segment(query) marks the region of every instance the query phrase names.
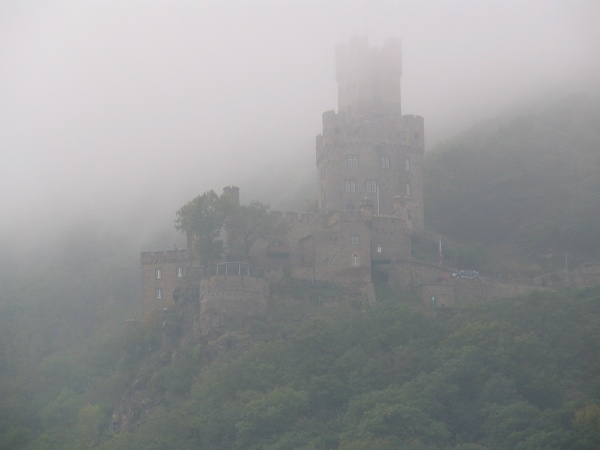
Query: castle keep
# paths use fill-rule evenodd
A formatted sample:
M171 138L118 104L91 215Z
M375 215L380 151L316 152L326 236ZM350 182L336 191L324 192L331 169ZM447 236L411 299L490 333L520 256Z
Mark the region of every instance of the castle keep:
M318 171L319 203L321 209L329 211L356 210L364 198L373 200L374 214L378 216L403 216L408 222L408 226L423 230L422 167L424 148L424 128L423 117L402 115L400 83L402 68L400 41L389 39L382 48L370 48L366 39L355 38L349 45L341 45L336 48L336 72L338 87L338 112L328 111L323 114L323 133L317 137L316 158Z
M401 48L398 40L387 40L382 48L369 47L366 38L355 38L348 44L336 47L336 74L338 86L338 110L323 113L323 131L316 139L316 163L318 171L319 211L311 213L271 212L272 216L286 231L276 244L265 239L255 243L250 252L250 264L261 267L261 274L273 277L286 271L298 279L327 281L354 286L361 289L366 299L373 300L372 278L374 271L394 276L401 268L411 264L411 234L413 230L423 230L422 166L424 149L424 128L422 116L401 116ZM144 316L153 310L175 308L181 292L195 287L204 307L214 312L222 309L219 305L232 309L231 292L235 292L237 302L248 302L250 312L264 307L269 287L260 282L247 264L226 264L207 270L199 266L198 255L188 238L188 250L142 253ZM223 193L239 205L239 190L235 187L226 187ZM235 247L236 237L226 226L226 248L230 250ZM229 260L236 261L235 252L227 251ZM219 317L214 317L209 322L220 323Z

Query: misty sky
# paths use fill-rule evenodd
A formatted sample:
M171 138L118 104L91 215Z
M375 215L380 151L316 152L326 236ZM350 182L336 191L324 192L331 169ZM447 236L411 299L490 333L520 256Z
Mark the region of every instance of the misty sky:
M0 231L27 218L37 221L59 222L81 212L166 209L172 218L180 203L208 189L231 184L241 185L244 204L271 189L271 197L258 199L271 203L314 170L315 136L321 132L321 113L337 107L333 48L356 35L367 35L371 45L381 45L386 37L401 37L403 48L403 112L425 116L427 146L526 97L536 97L550 90L580 90L599 75L600 49L600 2L592 0L534 1L401 1L383 0L245 1L215 0L0 1L0 205L3 217ZM268 188L257 188L261 178Z

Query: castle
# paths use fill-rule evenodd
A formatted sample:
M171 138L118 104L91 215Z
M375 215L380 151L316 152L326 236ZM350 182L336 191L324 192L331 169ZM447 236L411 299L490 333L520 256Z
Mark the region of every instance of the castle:
M316 139L316 163L318 171L319 211L313 213L271 212L275 219L286 228L285 236L275 245L264 240L253 247L251 257L254 266L259 265L266 276L286 269L295 278L353 285L362 290L366 299L374 300L372 280L376 271L401 286L415 285L422 278L431 278L427 265L413 261L411 253L411 233L424 230L422 183L422 169L424 149L424 123L422 117L401 114L401 85L402 59L400 41L388 39L382 47L369 47L366 38L355 38L348 44L336 47L336 75L338 87L338 111L328 111L323 114L323 131ZM188 249L142 253L144 316L153 310L175 307L179 293L187 286L198 286L201 309L218 306L214 287L226 282L217 282L215 277L228 277L228 292L240 291L242 281L248 283L249 278L259 279L246 262L222 262L211 272L199 265L196 251L188 243ZM258 304L262 304L269 286L256 282L251 290ZM239 204L239 188L229 186L223 192ZM234 238L228 234L225 245Z

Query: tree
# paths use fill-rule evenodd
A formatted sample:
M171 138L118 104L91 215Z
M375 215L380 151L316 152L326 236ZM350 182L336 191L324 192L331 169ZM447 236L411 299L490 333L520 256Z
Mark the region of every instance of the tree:
M244 260L249 260L251 248L256 241L275 235L278 231L275 225L274 217L268 213L268 206L255 201L248 206L239 206L235 208L229 208L230 213L226 221L228 234L231 246L230 253L240 257Z
M194 247L198 250L201 261L205 264L209 265L221 257L223 250L223 242L217 239L224 223L225 215L224 204L216 193L212 189L197 197L185 205L177 212L176 225L176 229L186 233L192 240Z

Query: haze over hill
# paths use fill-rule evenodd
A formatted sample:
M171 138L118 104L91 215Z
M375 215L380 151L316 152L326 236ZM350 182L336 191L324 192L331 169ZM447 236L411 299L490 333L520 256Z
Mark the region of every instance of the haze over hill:
M567 95L548 98L490 120L482 122L441 145L437 152L427 156L425 175L425 207L426 221L431 228L460 241L481 243L489 247L498 244L509 244L513 247L512 258L516 260L526 255L533 260L544 260L547 267L564 267L564 253L569 252L573 263L590 259L597 260L600 254L600 235L597 227L600 222L600 96Z
M400 37L403 42L403 112L425 116L428 145L525 98L543 95L548 89L579 90L598 74L599 33L594 20L600 10L596 1L467 2L335 1L286 4L279 2L143 2L109 3L56 1L40 3L2 2L0 7L0 202L4 218L0 231L27 229L31 241L45 229L53 232L76 217L89 214L123 223L131 215L145 224L171 222L175 208L200 192L232 183L242 186L242 201L258 199L280 207L298 198L313 196L305 182L314 178L314 138L321 128L321 113L337 107L333 57L334 46L357 34L368 35L372 45L380 45L386 37ZM126 222L130 228L141 224Z

